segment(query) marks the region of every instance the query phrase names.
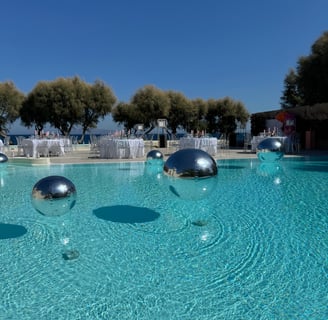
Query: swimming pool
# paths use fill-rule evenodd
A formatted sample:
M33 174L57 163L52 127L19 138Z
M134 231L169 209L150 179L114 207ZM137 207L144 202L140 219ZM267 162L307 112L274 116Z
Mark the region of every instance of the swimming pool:
M171 193L161 172L149 171L144 163L61 165L35 167L8 165L0 170L0 218L0 280L1 286L0 319L204 319L326 319L328 315L328 159L286 159L274 165L264 164L256 160L219 160L218 186L207 198L197 201L185 201ZM31 193L34 183L48 175L62 175L71 180L77 188L77 203L68 214L58 217L47 217L36 212L31 203ZM80 256L74 260L64 260L62 254L67 249L78 250Z

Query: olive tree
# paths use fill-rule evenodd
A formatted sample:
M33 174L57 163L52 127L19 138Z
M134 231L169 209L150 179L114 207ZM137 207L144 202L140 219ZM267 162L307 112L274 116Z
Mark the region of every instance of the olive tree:
M21 109L20 110L21 123L30 128L33 124L39 135L43 129L44 125L49 121L49 117L51 102L49 99L49 83L45 82L39 82L34 88L28 95L24 101Z
M211 133L219 132L223 133L227 136L235 131L237 127L238 122L243 125L246 124L250 116L248 112L244 106L242 102L233 100L229 97L224 97L226 98L215 100L208 100L208 110L206 115L206 119L208 123L208 127Z
M167 118L168 122L168 126L172 131L173 134L176 134L177 130L178 127L187 128L189 115L190 115L191 103L183 94L179 92L170 91L166 92L166 93L169 100L170 106Z
M83 141L85 133L92 128L96 128L98 123L100 119L102 119L111 112L112 108L116 101L116 98L111 88L104 84L102 81L98 80L92 85L89 85L82 82L78 79L76 77L73 81L76 98L81 101L82 106L83 110L82 115L80 121L82 128L82 135L81 140Z
M59 78L50 82L39 82L33 90L29 94L23 105L21 112L21 120L27 126L34 124L38 130L42 130L43 126L47 123L59 130L62 135L68 136L75 125L82 125L82 136L90 128L95 128L99 120L109 114L116 99L111 89L100 81L96 81L92 86L82 81L77 77L73 78Z
M13 82L7 81L9 82L0 83L0 134L4 136L7 134L8 129L8 125L12 123L19 118L20 114L20 110L24 99L24 94L18 90L15 86Z
M157 123L157 119L163 118L167 118L169 111L170 106L170 102L168 97L166 93L159 89L153 86L145 86L137 91L131 100L131 104L137 109L137 113L140 121L137 121L143 123L147 127L149 132L156 127Z
M133 129L136 124L141 122L141 118L135 106L129 103L119 102L112 110L112 116L114 121L123 125L127 131Z

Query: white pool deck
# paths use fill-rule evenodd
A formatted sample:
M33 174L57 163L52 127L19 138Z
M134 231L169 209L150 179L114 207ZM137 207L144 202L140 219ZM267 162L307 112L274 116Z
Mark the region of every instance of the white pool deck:
M177 148L170 147L164 148L156 148L145 147L145 156L141 158L129 159L105 159L97 157L90 149L90 145L86 144L75 146L72 151L68 152L63 156L58 156L33 158L18 156L14 145L9 151L4 153L8 156L8 162L13 164L30 165L40 165L63 164L95 163L104 163L127 162L141 162L146 161L147 152L154 149L161 151L164 156L164 161L173 153L177 151ZM249 150L234 148L230 148L228 149L218 149L217 153L213 158L217 160L222 159L256 159L257 157L256 153ZM311 151L306 151L291 155L286 153L285 157L300 157L314 153L319 154L328 154L328 152L318 151L319 152Z

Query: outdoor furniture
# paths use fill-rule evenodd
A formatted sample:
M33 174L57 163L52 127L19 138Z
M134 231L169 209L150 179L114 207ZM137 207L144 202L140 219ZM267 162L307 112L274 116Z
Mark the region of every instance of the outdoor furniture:
M99 141L99 154L100 158L113 159L130 159L139 158L144 156L144 139L117 139L110 137L101 137Z
M65 154L65 146L70 143L70 139L66 138L48 139L42 139L31 138L22 140L22 145L24 156L29 157L34 157L54 155L61 156Z
M197 138L187 137L185 138L181 138L179 141L179 149L184 149L189 148L200 149L210 154L211 155L216 155L217 153L217 148L218 142L217 138Z

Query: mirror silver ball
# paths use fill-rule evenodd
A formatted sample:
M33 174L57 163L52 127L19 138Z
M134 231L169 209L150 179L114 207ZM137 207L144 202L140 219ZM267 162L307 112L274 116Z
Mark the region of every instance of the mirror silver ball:
M76 197L77 195L75 185L68 179L64 177L60 176L48 176L38 181L34 186L32 192L32 204L37 211L42 214L46 216L58 216L62 215L66 213L73 208L76 202Z
M161 159L161 160L163 159L163 155L162 152L161 152L158 150L152 150L148 152L147 155L147 160L157 159Z
M199 149L182 149L172 154L165 163L163 170L167 177L168 188L170 192L181 199L188 200L199 200L206 197L216 188L217 182L217 175L218 171L216 161L207 153Z
M164 165L164 173L170 176L182 178L199 177L197 178L216 176L217 174L217 166L215 160L206 152L202 150L198 149L182 149L172 154L167 160Z
M8 161L8 158L5 154L1 153L0 154L0 163L4 163Z
M163 165L164 160L162 159L164 158L162 152L161 152L158 150L152 150L148 152L146 158L146 164L149 165L154 165L158 166L159 165Z
M284 153L284 147L283 143L279 140L274 138L269 138L262 140L257 147L257 157L262 161L266 161L270 162L279 160L283 157Z

